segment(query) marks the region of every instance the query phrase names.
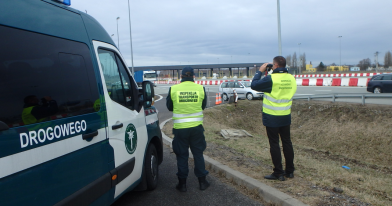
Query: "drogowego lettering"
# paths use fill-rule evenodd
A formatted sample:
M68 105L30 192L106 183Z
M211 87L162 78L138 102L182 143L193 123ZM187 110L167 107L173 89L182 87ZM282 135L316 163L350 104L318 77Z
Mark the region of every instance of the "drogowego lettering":
M85 120L73 122L61 125L57 125L53 127L49 127L45 129L40 129L37 131L30 131L27 133L20 133L20 142L21 148L24 148L30 145L31 146L35 144L38 144L43 143L46 141L51 141L56 138L59 139L59 138L71 135L77 134L83 131L86 131L87 127L87 124Z

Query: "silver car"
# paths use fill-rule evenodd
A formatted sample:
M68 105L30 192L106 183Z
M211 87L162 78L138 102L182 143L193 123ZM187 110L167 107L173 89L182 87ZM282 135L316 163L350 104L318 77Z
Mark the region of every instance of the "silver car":
M238 97L238 99L246 99L250 100L258 98L263 98L263 92L259 92L251 89L251 82L249 81L232 81L228 82L223 82L219 87L219 92L221 93L223 101L228 101L231 95L232 97L233 95L233 89L235 89L237 93Z

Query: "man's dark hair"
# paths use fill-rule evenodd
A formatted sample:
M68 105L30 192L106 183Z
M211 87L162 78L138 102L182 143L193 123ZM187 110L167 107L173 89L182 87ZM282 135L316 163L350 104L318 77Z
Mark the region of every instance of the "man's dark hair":
M273 62L278 64L279 67L286 67L286 59L282 56L276 56L275 58L274 56Z
M186 72L186 74L185 75L181 75L181 78L194 78L192 77L195 75L190 72Z

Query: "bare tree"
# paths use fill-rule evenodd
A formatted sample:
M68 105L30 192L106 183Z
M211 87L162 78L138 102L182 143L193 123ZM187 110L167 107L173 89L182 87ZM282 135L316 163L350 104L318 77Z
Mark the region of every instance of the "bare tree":
M371 60L369 58L361 60L357 66L361 68L360 69L361 71L365 71L370 65L371 67Z
M294 53L291 60L291 64L292 68L298 68L297 61L297 56L295 51Z
M386 68L390 66L392 66L392 56L390 51L389 51L385 53L384 60L384 68Z
M291 60L291 55L289 55L284 58L286 58L286 62L287 66L291 67L292 66L291 63L292 63Z
M306 68L306 55L304 52L302 55L301 54L299 58L300 62L299 67L303 70L307 69Z

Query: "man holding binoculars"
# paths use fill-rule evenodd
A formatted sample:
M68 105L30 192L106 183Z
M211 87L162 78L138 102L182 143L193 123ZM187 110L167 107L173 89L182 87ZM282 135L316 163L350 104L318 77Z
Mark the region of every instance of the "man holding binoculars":
M252 80L251 89L264 92L262 113L263 125L266 126L267 135L269 140L271 157L274 165L273 173L264 177L267 179L285 181L285 176L292 179L294 176L294 153L290 135L291 113L292 98L296 91L297 87L295 78L290 74L286 68L286 59L281 56L277 56L273 59L273 63L267 63L263 64ZM283 170L281 153L279 143L279 136L281 138L285 160L285 170ZM266 76L262 78L264 73L268 68L268 71L273 70L272 74Z

